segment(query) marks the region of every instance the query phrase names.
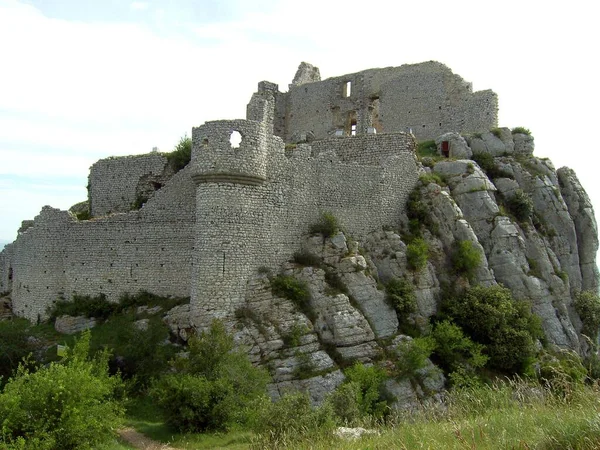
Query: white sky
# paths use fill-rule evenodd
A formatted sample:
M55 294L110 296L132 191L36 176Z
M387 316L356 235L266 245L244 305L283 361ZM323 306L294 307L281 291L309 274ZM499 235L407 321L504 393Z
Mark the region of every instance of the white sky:
M495 2L461 0L369 1L175 0L168 1L70 0L0 0L0 241L14 240L21 220L33 218L45 204L65 209L86 198L88 166L104 156L147 153L155 146L169 152L182 136L207 120L244 117L246 104L260 80L270 80L286 90L301 60L317 65L325 78L367 69L433 60L441 61L472 84L475 90L492 89L500 96L500 126L530 128L535 138L537 156L550 157L557 168L566 164L574 169L599 211L600 201L595 135L600 99L597 71L600 34L594 2L578 0L568 2L523 0Z

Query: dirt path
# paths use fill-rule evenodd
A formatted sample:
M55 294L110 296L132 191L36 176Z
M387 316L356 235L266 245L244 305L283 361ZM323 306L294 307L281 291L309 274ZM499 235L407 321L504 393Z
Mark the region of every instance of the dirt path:
M118 431L119 436L126 441L131 445L137 449L148 450L177 450L173 447L168 446L170 445L160 443L149 438L138 432L132 428L125 428Z

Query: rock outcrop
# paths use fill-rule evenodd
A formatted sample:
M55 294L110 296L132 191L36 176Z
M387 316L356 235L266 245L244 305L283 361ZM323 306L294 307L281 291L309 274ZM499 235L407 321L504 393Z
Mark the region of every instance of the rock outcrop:
M274 274L257 274L250 282L245 304L229 322L238 342L247 346L253 360L272 368L273 380L270 393L275 397L292 390L308 390L314 402L318 402L345 379L341 369L355 361L392 367L393 363L385 360L396 353L411 338L402 334L407 325L425 332L430 318L438 312L444 286L457 284L491 286L499 283L510 289L515 298L530 301L533 312L540 317L547 344L586 354L588 346L580 334L582 325L572 301L581 290L598 290L598 271L595 260L598 245L597 230L591 203L572 170L563 168L556 171L549 160L532 157L533 139L527 134L511 134L506 128L468 139L475 155L486 153L493 157L484 170L472 159L445 159L435 162L414 191L427 216L423 238L428 243L429 259L420 270L409 269L406 234L412 225L406 215L396 229L375 231L359 244L340 232L328 238L318 235L308 237L295 259L282 266L280 275L298 280L309 291L309 303L302 308L292 300L275 295L270 287ZM406 408L442 390L445 379L433 364L429 363L413 379L398 377L387 382L386 389L397 398L395 407ZM417 307L409 316L401 318L387 299L383 286L394 278L406 279L414 290ZM457 245L465 240L479 256L480 263L469 277L457 275L452 265L452 255ZM170 327L183 338L194 325L189 310L170 313ZM456 146L466 146L459 154L471 155L471 149L455 136L444 136L442 140L454 139Z

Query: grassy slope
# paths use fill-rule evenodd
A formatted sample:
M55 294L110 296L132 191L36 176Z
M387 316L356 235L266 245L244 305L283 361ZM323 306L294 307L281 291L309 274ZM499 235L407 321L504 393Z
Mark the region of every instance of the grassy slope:
M351 442L341 440L328 433L322 436L311 436L301 441L294 440L277 444L272 448L279 448L286 444L291 448L320 449L470 449L600 449L600 390L588 387L568 393L566 400L563 395L552 395L540 388L526 388L522 384L493 389L485 388L476 392L468 391L450 396L444 409L427 408L393 420L394 425L378 427L378 435L366 436L357 441ZM239 449L252 448L263 448L260 444L251 445L257 438L248 432L234 432L219 434L206 434L184 435L173 433L163 422L159 411L146 399L130 402L127 423L153 439L181 448L192 449L217 448Z

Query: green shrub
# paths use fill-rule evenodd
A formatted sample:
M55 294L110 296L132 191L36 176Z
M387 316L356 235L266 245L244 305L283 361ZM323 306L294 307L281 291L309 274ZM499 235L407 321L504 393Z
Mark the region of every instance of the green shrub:
M191 158L192 144L192 140L186 135L182 136L179 142L173 151L165 155L168 161L168 163L175 172L177 172L182 169L190 162Z
M415 188L409 195L406 207L407 211L407 215L410 221L414 221L413 225L409 225L411 233L418 237L420 234L420 229L421 225L427 225L429 218L428 207L422 199L419 188Z
M426 266L428 258L429 247L425 240L421 238L417 238L407 245L406 255L408 266L411 270L418 271L422 269Z
M431 183L433 183L437 184L441 186L445 186L446 183L440 175L435 173L428 173L420 176L419 175L419 180L423 185L427 185Z
M499 370L522 373L527 367L536 353L535 340L543 336L539 319L531 313L531 307L527 302L514 300L511 291L499 285L488 287L476 286L466 290L463 294L445 299L442 305L443 314L459 326L472 340L485 346L484 352L489 358L490 366Z
M593 342L597 341L600 324L600 299L597 293L588 290L578 293L575 297L573 305L581 320L583 325L581 333L587 335Z
M66 301L62 300L57 302L51 311L51 318L59 317L63 315L93 317L100 319L106 319L118 310L118 304L109 302L106 298L106 294L100 294L94 297L93 296L73 295L73 301Z
M323 212L318 222L314 224L310 227L310 234L322 234L325 238L330 237L338 233L339 229L339 225L336 218L331 213L327 212Z
M309 266L316 267L320 267L322 264L321 258L314 254L307 251L303 251L301 252L295 252L293 256L294 262L302 266L311 267Z
M444 369L448 373L456 372L465 375L471 373L475 369L484 367L488 360L488 357L482 354L484 345L473 342L469 337L465 335L460 327L449 321L445 320L436 324L432 330L431 337L436 341L434 353L435 358Z
M257 434L258 448L280 448L305 439L315 439L320 435L330 433L334 426L333 414L330 407L326 405L319 407L312 407L310 399L306 393L285 394L277 402L272 402L266 397L254 405L253 412L252 428Z
M499 128L492 128L494 129L490 130L493 135L500 139L501 139L502 135L502 130Z
M175 356L176 348L168 342L169 336L169 329L159 316L149 317L146 329L141 329L134 324L136 317L132 314L125 314L112 317L105 322L96 326L92 331L91 345L93 349L108 348L112 355L109 362L112 371L118 371L124 379L131 379L130 388L139 391L148 387L152 379L161 375L169 370L169 360Z
M392 278L386 286L386 298L395 309L399 317L404 318L416 310L417 305L413 285L408 280L400 278Z
M497 178L509 178L514 179L514 175L504 170L499 168L494 158L491 154L482 152L473 153L472 158L486 174L490 179Z
M377 419L383 418L389 409L386 396L384 390L384 383L387 378L385 371L377 366L366 366L361 363L357 363L345 370L346 382L355 385L357 389L358 396L356 397L358 408L362 417L369 417Z
M435 349L436 343L430 336L403 340L397 345L396 350L398 356L395 361L396 372L397 376L402 377L414 378L417 371L427 366L427 360Z
M417 143L417 154L421 157L435 157L439 156L437 150L437 146L434 140L428 140Z
M80 221L87 220L88 220L91 218L91 214L89 210L83 210L85 211L80 211L75 213L76 218Z
M512 134L522 134L531 135L531 131L528 129L524 127L516 127L511 130Z
M517 189L512 196L511 196L506 200L506 204L511 213L512 213L519 222L524 222L530 219L533 213L533 202L530 196L526 193L520 189Z
M107 365L108 356L105 352L92 359L88 358L90 334L85 332L64 361L51 363L35 372L31 372L23 366L19 368L14 378L9 381L0 395L0 422L2 426L2 433L0 437L0 447L16 445L17 448L56 449L95 448L113 438L115 429L119 426L124 410L118 397L124 386L119 377L109 375Z
M209 330L196 337L192 337L188 343L188 358L178 358L174 364L179 373L164 375L152 388L151 395L164 411L167 422L173 427L183 432L194 432L225 429L235 424L244 424L248 419L250 405L266 393L266 386L269 378L265 370L252 366L244 350L235 350L232 337L228 335L223 324L215 320Z
M465 276L470 279L474 276L476 270L479 266L481 262L481 255L477 248L473 244L470 240L460 240L455 242L455 245L452 254L452 266L457 273Z
M35 340L29 339L31 334L30 327L30 323L25 319L12 319L14 320L0 321L0 387L3 385L18 367L22 363L23 359L36 350Z
M582 362L581 358L575 352L567 350L561 350L556 352L544 354L539 363L539 374L540 382L549 387L554 393L559 395L564 398L570 398L575 392L583 387L587 377L588 373Z
M283 342L286 347L296 347L300 345L302 336L306 334L310 331L306 325L302 325L295 323L290 329L287 333L281 335Z
M291 276L285 275L279 275L270 279L271 290L274 295L291 300L298 308L302 312L311 318L314 314L310 305L311 296L307 284Z

